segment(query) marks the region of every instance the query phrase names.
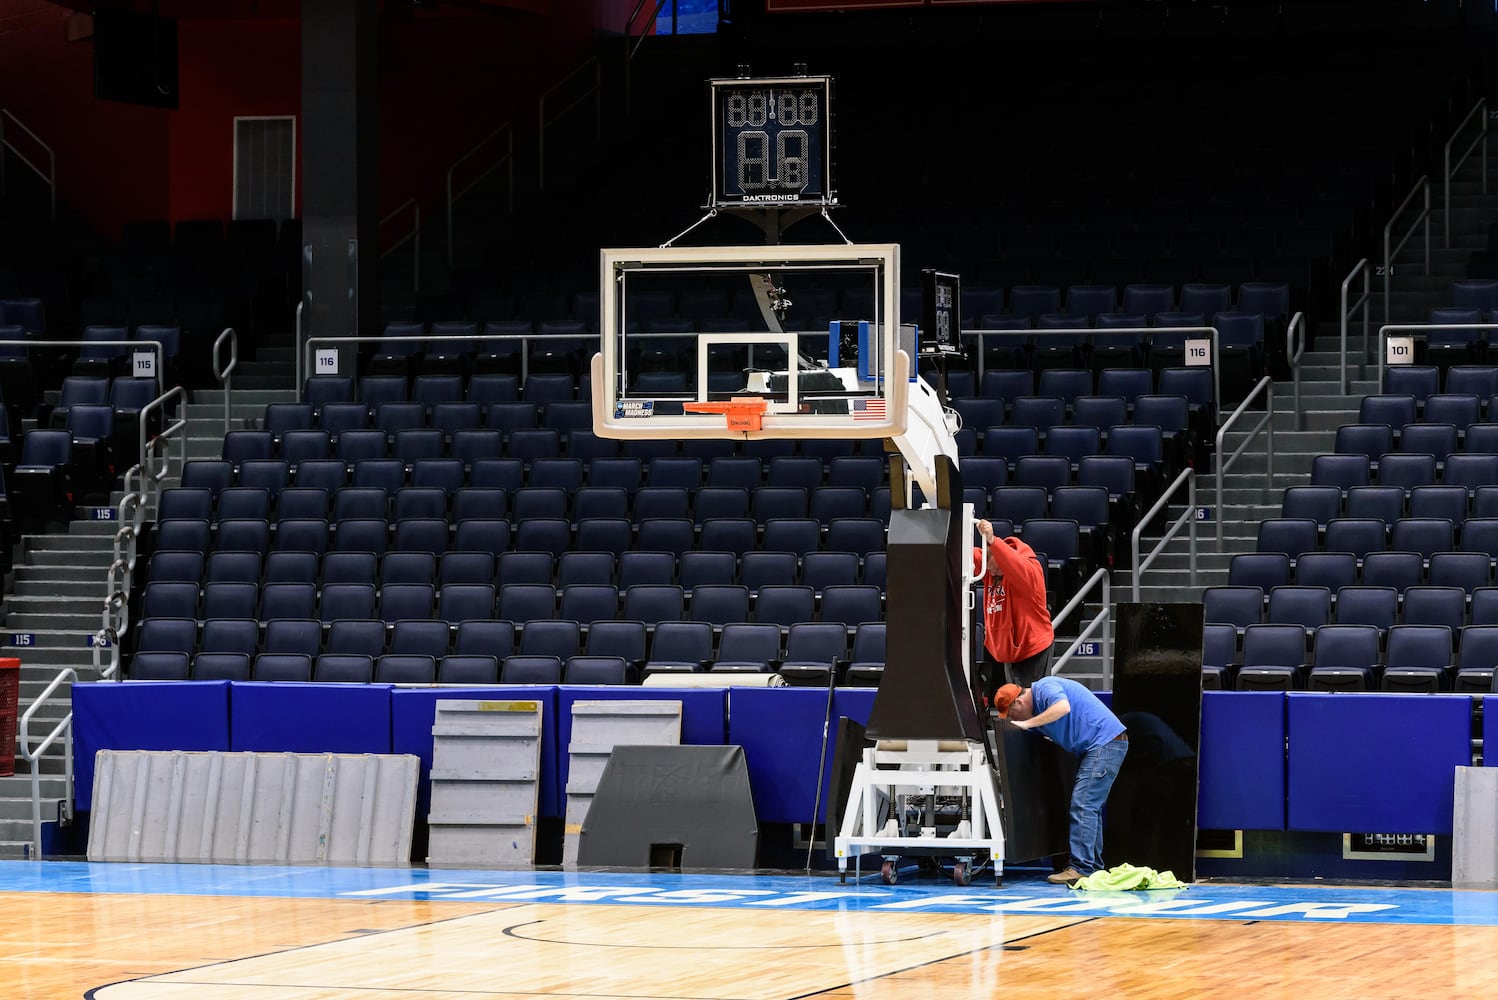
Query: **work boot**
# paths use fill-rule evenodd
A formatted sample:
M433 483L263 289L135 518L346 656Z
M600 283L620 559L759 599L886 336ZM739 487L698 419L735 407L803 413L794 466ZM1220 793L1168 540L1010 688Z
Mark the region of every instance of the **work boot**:
M1070 866L1062 871L1047 876L1047 881L1052 884L1064 885L1071 886L1084 877L1073 867Z

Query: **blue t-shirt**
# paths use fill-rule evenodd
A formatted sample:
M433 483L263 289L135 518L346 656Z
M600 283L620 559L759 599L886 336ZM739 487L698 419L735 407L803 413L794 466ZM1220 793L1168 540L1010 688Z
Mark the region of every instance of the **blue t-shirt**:
M1059 719L1040 727L1036 730L1069 752L1079 755L1112 740L1125 731L1125 727L1091 691L1073 680L1054 676L1038 679L1032 687L1033 717L1038 716L1054 703L1064 700L1070 704L1070 711Z

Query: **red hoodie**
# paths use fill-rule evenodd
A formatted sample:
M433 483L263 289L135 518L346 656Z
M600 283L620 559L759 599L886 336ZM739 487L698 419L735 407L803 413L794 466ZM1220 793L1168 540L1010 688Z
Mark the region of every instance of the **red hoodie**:
M997 662L1013 663L1036 655L1054 642L1054 632L1046 602L1045 571L1031 547L1017 538L995 536L988 547L988 575L984 581L983 615L986 649ZM981 549L974 547L974 572L978 571Z

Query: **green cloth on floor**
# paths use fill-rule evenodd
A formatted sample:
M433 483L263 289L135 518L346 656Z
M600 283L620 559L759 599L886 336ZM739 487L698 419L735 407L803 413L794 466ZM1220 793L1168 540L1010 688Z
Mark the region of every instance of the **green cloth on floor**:
M1102 870L1084 877L1072 885L1072 889L1118 891L1186 888L1188 884L1180 882L1171 871L1158 872L1150 868L1123 864L1107 870Z

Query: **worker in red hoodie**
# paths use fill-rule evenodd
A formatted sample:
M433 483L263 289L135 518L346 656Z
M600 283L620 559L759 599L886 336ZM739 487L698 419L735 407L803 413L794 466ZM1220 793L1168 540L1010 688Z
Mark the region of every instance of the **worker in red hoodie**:
M1045 568L1031 547L1016 537L997 538L989 520L981 519L976 525L987 551L987 565L984 577L983 610L985 656L981 671L985 701L990 704L997 688L1006 682L1028 687L1050 672L1054 634L1046 599ZM982 564L982 551L974 547L974 574L979 574Z

